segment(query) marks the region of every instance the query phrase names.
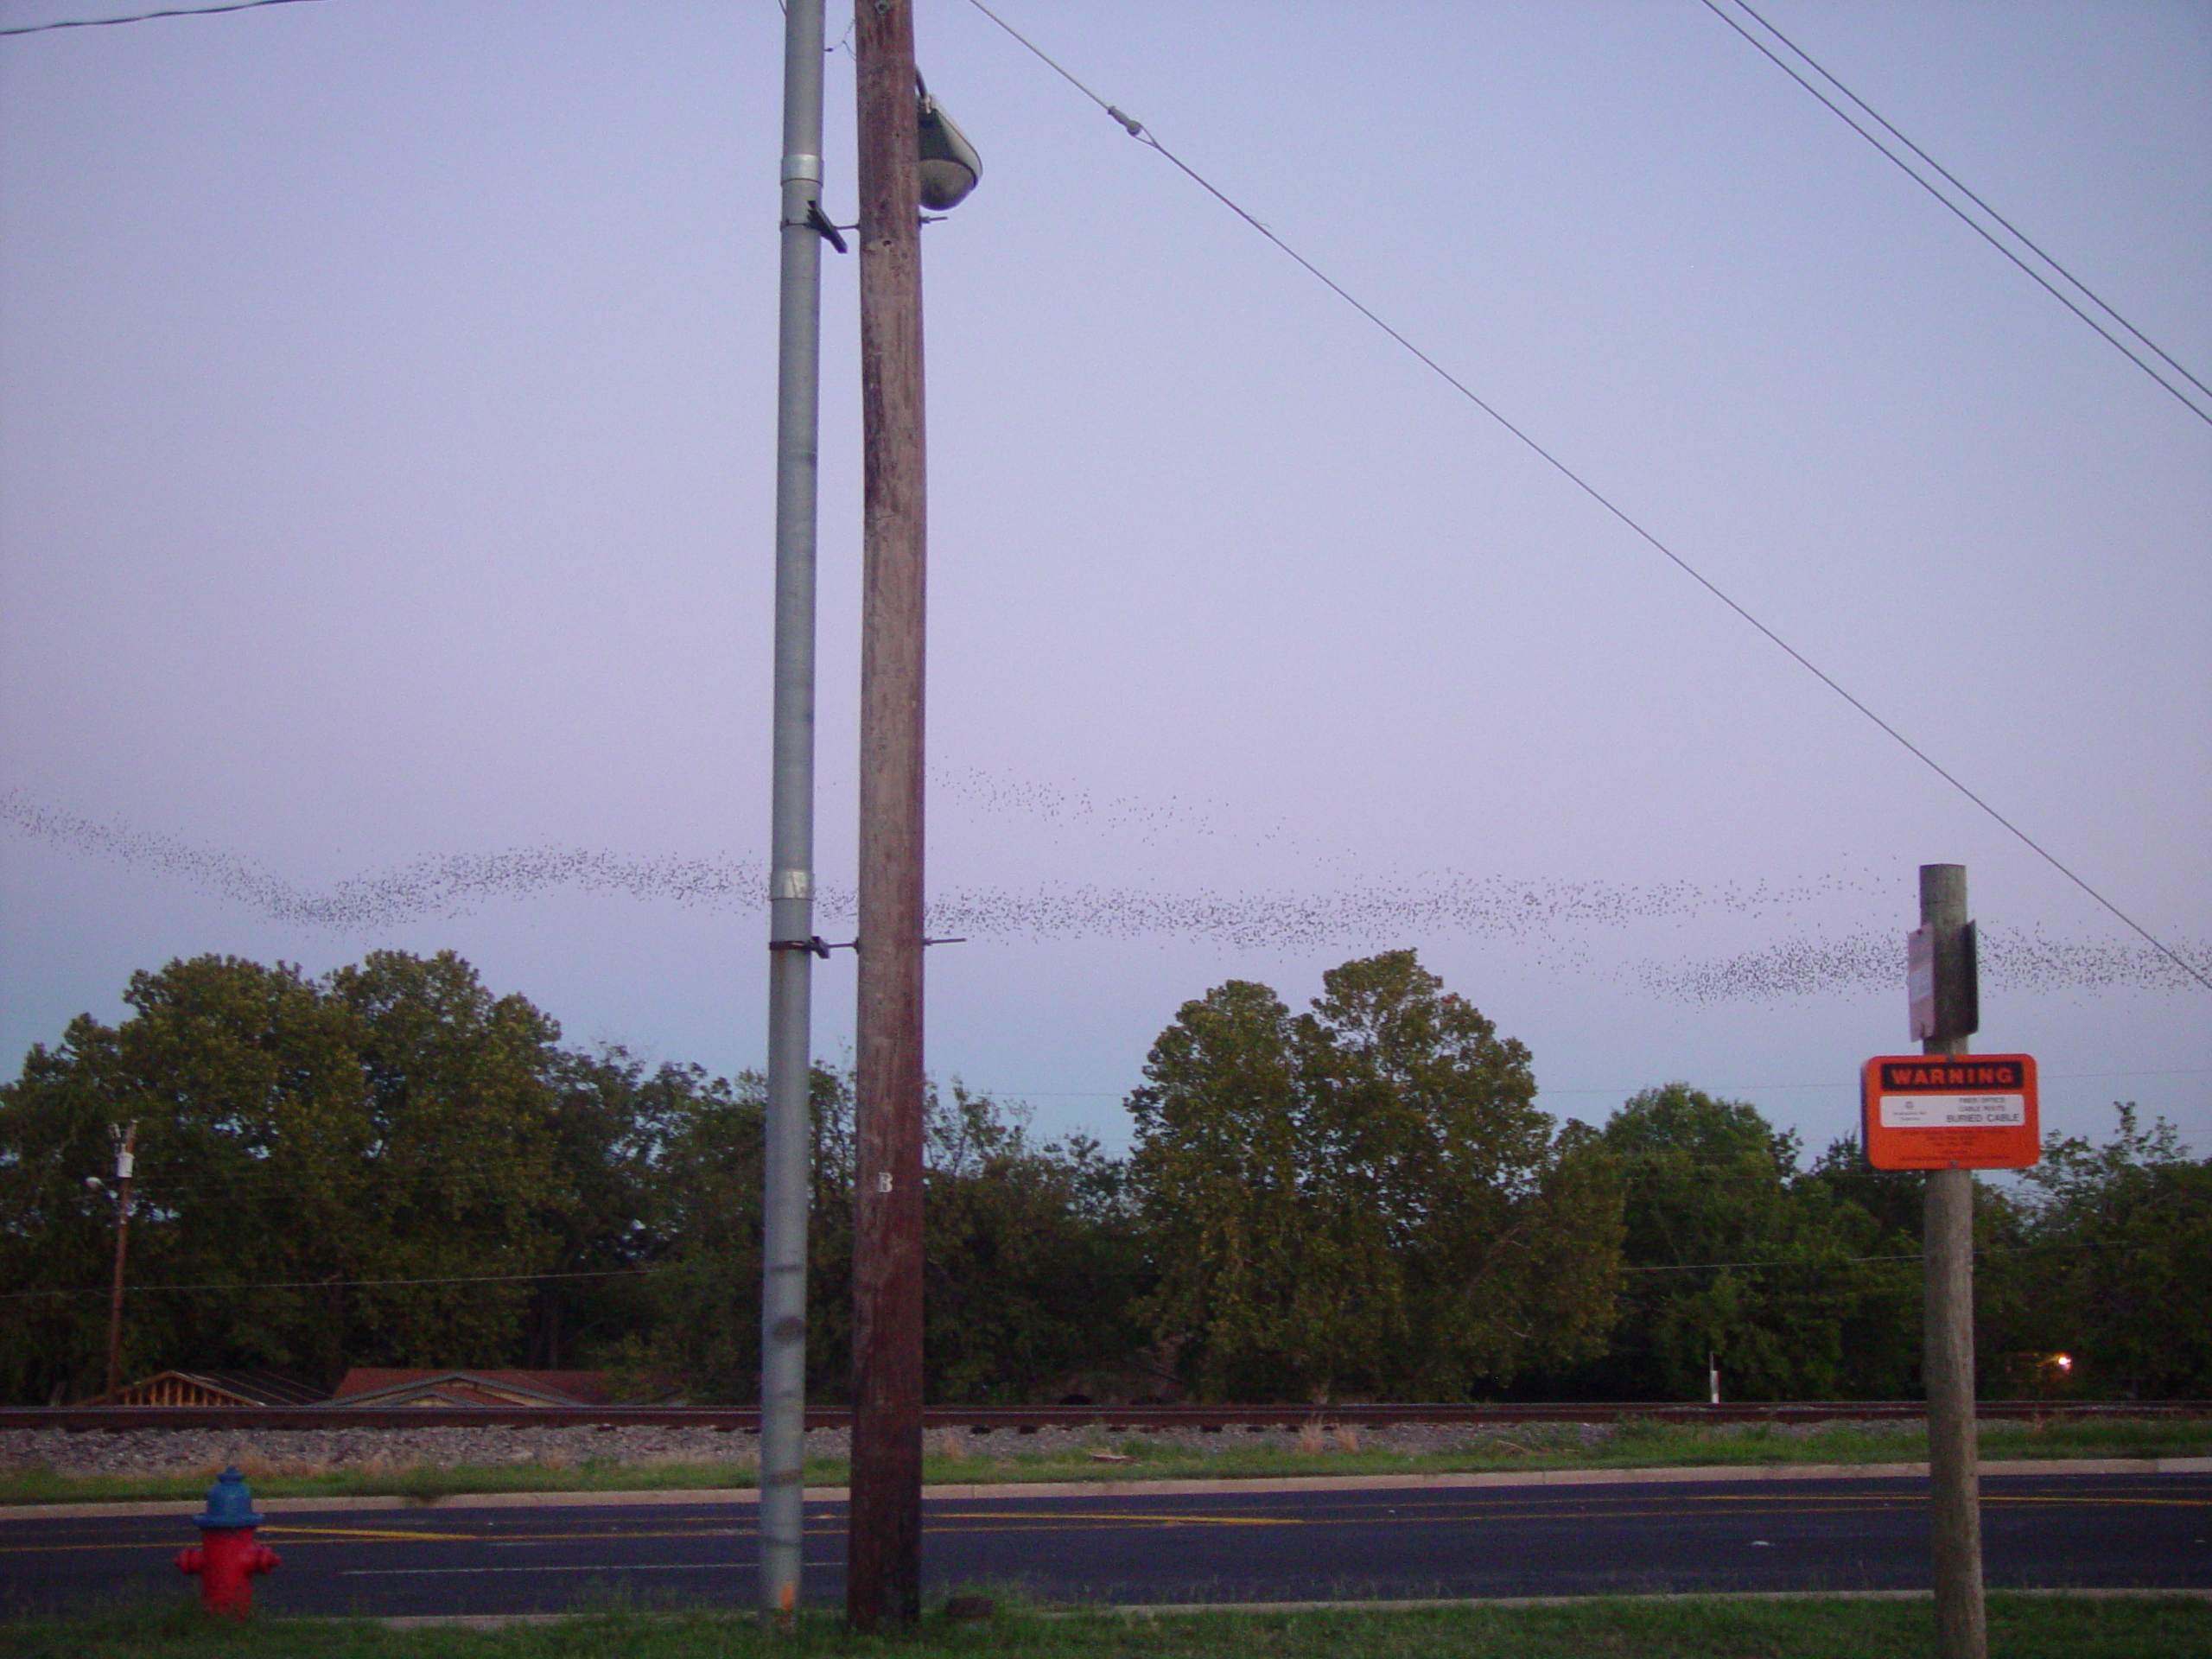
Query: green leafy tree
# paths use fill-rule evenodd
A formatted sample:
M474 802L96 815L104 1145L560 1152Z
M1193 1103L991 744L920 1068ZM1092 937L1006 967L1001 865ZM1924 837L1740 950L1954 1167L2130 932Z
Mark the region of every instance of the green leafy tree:
M127 1122L138 1123L137 1193L130 1234L133 1283L277 1284L257 1291L135 1295L126 1325L125 1370L157 1363L253 1363L319 1371L344 1344L343 1311L311 1284L343 1274L337 1256L363 1214L371 1131L358 1060L356 1025L291 969L208 957L133 976L124 997L134 1014L112 1030L85 1016L73 1021L58 1051L35 1048L0 1104L0 1164L8 1175L3 1234L18 1253L7 1279L11 1292L51 1285L50 1310L77 1309L74 1330L22 1332L33 1349L10 1368L16 1394L90 1391L105 1344L90 1327L104 1321L103 1280L80 1242L88 1223L104 1255L114 1216L109 1202L80 1191L86 1177L108 1173L111 1135ZM55 1202L71 1188L77 1203Z
M1630 1286L1611 1356L1583 1381L1618 1397L1700 1397L1707 1388L1708 1358L1718 1357L1726 1391L1734 1398L1783 1399L1897 1393L1916 1362L1918 1277L1915 1263L1869 1258L1910 1255L1916 1246L1848 1194L1856 1156L1837 1148L1815 1173L1800 1172L1796 1136L1775 1128L1755 1108L1674 1083L1633 1096L1603 1128L1603 1143L1618 1161L1626 1186L1626 1258Z
M112 1031L82 1017L72 1022L59 1048L33 1047L17 1081L0 1087L0 1396L13 1402L59 1404L97 1389L106 1323L106 1304L85 1290L104 1283L113 1245L113 1211L108 1199L85 1185L112 1173L110 1130L144 1109L145 1103L120 1082Z
M553 1370L581 1363L619 1360L636 1368L657 1310L649 1279L638 1271L662 1262L672 1248L678 1195L668 1155L673 1144L711 1103L728 1100L732 1085L695 1065L667 1064L652 1069L617 1045L591 1053L565 1052L555 1058L550 1123L555 1179L541 1202L541 1216L556 1240L550 1277L533 1285L527 1317L526 1357L531 1366Z
M1839 1287L1848 1291L1837 1307L1841 1356L1833 1394L1840 1398L1912 1398L1923 1392L1923 1289L1921 1257L1925 1199L1924 1178L1916 1172L1880 1171L1869 1166L1856 1135L1838 1138L1791 1185L1794 1193L1824 1198L1853 1256L1869 1259L1839 1262L1834 1269ZM2007 1223L2006 1212L1985 1187L1976 1216L1976 1234L1985 1247L1996 1242Z
M660 1169L670 1248L652 1287L657 1318L643 1353L651 1368L685 1376L697 1398L746 1402L757 1398L760 1351L765 1078L750 1071L690 1095L669 1139ZM808 1390L811 1397L842 1398L849 1385L849 1319L842 1292L849 1260L849 1221L839 1222L851 1205L850 1095L844 1077L817 1065L810 1074L812 1141L809 1271Z
M1118 1165L1084 1139L1037 1144L1027 1134L1026 1114L954 1084L948 1097L931 1086L925 1096L925 1384L929 1398L966 1402L1033 1401L1068 1374L1120 1358L1141 1338L1128 1313L1141 1262ZM763 1079L747 1072L730 1090L696 1096L667 1154L671 1255L655 1283L662 1316L652 1350L653 1364L692 1376L703 1397L749 1401L758 1389ZM812 1398L848 1398L851 1363L850 1297L854 1151L850 1077L817 1066L811 1080L812 1152L809 1259L808 1387Z
M1201 1388L1213 1395L1328 1400L1351 1389L1406 1397L1459 1397L1478 1382L1593 1352L1611 1321L1620 1238L1619 1194L1610 1161L1580 1125L1560 1131L1536 1107L1529 1054L1405 950L1345 963L1324 976L1324 996L1295 1018L1266 986L1233 981L1185 1005L1150 1051L1144 1086L1128 1102L1137 1128L1132 1168L1160 1280L1147 1308L1163 1340L1188 1346Z
M2133 1103L2115 1103L2117 1132L2101 1146L2082 1137L2048 1137L2039 1165L2022 1173L2014 1248L1985 1260L1986 1360L1998 1360L2007 1351L2066 1351L2077 1361L2077 1387L2093 1394L2142 1398L2201 1397L2212 1390L2212 1160L2192 1160L2172 1125L2161 1119L2142 1128Z
M365 1190L376 1212L347 1231L346 1276L361 1282L353 1294L353 1323L366 1348L396 1364L491 1363L512 1351L531 1293L520 1276L555 1271L560 1239L555 1212L563 1195L554 1148L558 1026L518 995L494 998L467 964L448 951L429 959L382 951L328 976L330 999L356 1017L369 1129Z
M925 1146L925 1298L926 1385L931 1398L948 1402L1014 1403L1057 1396L1070 1380L1123 1362L1145 1339L1133 1308L1145 1274L1141 1246L1126 1192L1125 1167L1085 1136L1039 1143L1030 1137L1027 1109L1002 1105L954 1083L948 1099L933 1096Z
M0 1105L0 1382L17 1398L87 1392L104 1357L101 1285L113 1209L83 1184L109 1169L111 1130L138 1123L138 1204L131 1223L131 1283L213 1287L137 1292L130 1303L126 1370L181 1365L271 1367L327 1380L349 1363L508 1364L521 1357L531 1288L513 1276L555 1271L582 1212L573 1157L563 1167L558 1027L520 996L494 997L460 958L382 952L313 982L295 969L208 956L134 976L124 997L131 1013L115 1028L80 1017L54 1051L35 1047Z

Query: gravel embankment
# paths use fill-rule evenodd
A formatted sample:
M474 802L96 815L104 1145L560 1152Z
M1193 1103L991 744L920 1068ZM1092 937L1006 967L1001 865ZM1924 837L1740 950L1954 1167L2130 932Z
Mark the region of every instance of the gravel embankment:
M558 1468L597 1462L644 1466L683 1464L758 1467L758 1438L747 1432L678 1427L432 1427L393 1429L72 1431L29 1428L0 1431L0 1471L42 1468L67 1477L211 1472L232 1461L252 1473L298 1475L348 1469L445 1468L524 1464ZM1510 1434L1470 1426L1411 1425L1343 1431L1172 1429L1109 1437L1096 1428L1000 1429L983 1433L950 1427L929 1431L931 1453L987 1460L1024 1455L1084 1456L1140 1437L1153 1446L1204 1454L1240 1450L1381 1451L1417 1454L1475 1447L1506 1452L1599 1443L1612 1434L1611 1425L1517 1426ZM822 1428L806 1436L809 1457L842 1457L848 1449L845 1430Z

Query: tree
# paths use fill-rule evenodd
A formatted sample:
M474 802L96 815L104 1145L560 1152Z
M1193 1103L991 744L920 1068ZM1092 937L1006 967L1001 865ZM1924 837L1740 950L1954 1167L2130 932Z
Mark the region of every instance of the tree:
M1813 1175L1800 1172L1796 1135L1777 1129L1751 1104L1724 1101L1679 1082L1642 1091L1627 1101L1602 1129L1603 1142L1618 1160L1626 1188L1624 1253L1630 1285L1612 1354L1590 1380L1615 1397L1701 1397L1710 1357L1718 1357L1729 1393L1738 1398L1782 1399L1897 1393L1916 1366L1918 1275L1913 1262L1867 1259L1910 1255L1916 1247L1840 1190L1846 1179L1839 1148Z
M56 1405L97 1387L106 1323L105 1303L84 1292L100 1284L111 1258L113 1213L108 1200L86 1190L86 1181L111 1173L109 1126L124 1121L139 1102L115 1088L114 1033L86 1018L73 1021L59 1049L32 1048L17 1082L0 1087L0 1399Z
M152 1363L250 1363L318 1370L339 1339L321 1326L320 1297L301 1282L329 1277L337 1267L326 1253L355 1235L368 1138L353 1020L327 1004L296 969L206 957L132 977L124 997L134 1014L112 1030L85 1016L72 1022L57 1052L35 1046L0 1104L0 1163L10 1177L0 1231L16 1249L6 1279L10 1292L50 1288L43 1333L21 1332L31 1349L8 1369L16 1395L88 1392L104 1344L91 1333L102 1273L90 1270L81 1239L112 1227L112 1207L81 1190L86 1177L107 1173L111 1131L132 1120L139 1123L137 1199L131 1230L131 1281L139 1283L284 1283L260 1293L145 1294L133 1298L124 1327L126 1370Z
M955 1082L946 1099L931 1091L926 1138L925 1251L925 1381L931 1399L1011 1403L1055 1397L1069 1379L1125 1361L1144 1339L1132 1309L1145 1272L1122 1165L1081 1135L1040 1144L1030 1138L1027 1108L1004 1106Z
M460 957L381 952L313 982L295 969L208 956L133 976L125 995L131 1014L114 1028L81 1016L56 1050L34 1047L17 1080L0 1089L0 1382L18 1398L86 1391L100 1363L99 1284L113 1212L83 1181L107 1172L111 1128L137 1121L139 1198L131 1230L132 1283L206 1287L135 1294L125 1324L128 1364L270 1367L330 1380L348 1363L497 1364L521 1358L531 1275L555 1270L581 1213L575 1158L563 1166L558 1027L520 996L494 997Z
M1035 1400L1070 1373L1123 1357L1139 1339L1128 1312L1141 1267L1118 1165L1083 1138L1037 1144L1027 1135L1026 1113L953 1084L948 1097L931 1084L925 1093L925 1389L932 1400L1016 1402ZM762 1078L747 1072L730 1090L696 1096L666 1155L672 1255L656 1283L662 1319L650 1353L658 1367L690 1375L707 1397L752 1400L758 1386ZM809 1253L808 1393L817 1399L845 1399L850 1384L853 1170L851 1077L817 1065L811 1080L813 1145Z
M2040 1163L2022 1173L2016 1249L1986 1264L1996 1307L1993 1357L2005 1350L2068 1353L2076 1360L2076 1386L2094 1393L2142 1398L2198 1397L2212 1390L2212 1160L2192 1160L2173 1126L2162 1119L2139 1128L2133 1103L2115 1103L2117 1132L2101 1146L2082 1137L2049 1137Z
M745 1402L757 1400L760 1369L766 1084L760 1073L749 1071L689 1096L661 1160L669 1251L652 1284L656 1318L640 1357L652 1368L684 1376L699 1398ZM849 1364L849 1320L840 1294L849 1257L849 1227L836 1224L850 1206L850 1094L845 1077L817 1065L810 1071L812 1142L809 1268L808 1393L812 1397L842 1398Z
M343 1272L359 1283L352 1294L356 1363L374 1353L387 1364L489 1364L512 1351L531 1295L524 1276L555 1270L564 1193L554 1151L558 1025L518 995L494 998L468 964L449 951L428 959L378 951L327 976L328 996L356 1018L366 1127L363 1197L375 1206L346 1233Z
M708 1397L751 1398L759 1372L762 1095L760 1077L713 1078L696 1065L648 1066L618 1047L564 1051L556 1024L520 996L495 996L459 957L379 952L314 981L296 969L208 956L132 976L119 1025L77 1019L56 1049L36 1046L0 1094L0 1397L59 1400L91 1392L103 1362L113 1205L85 1182L111 1169L111 1131L138 1122L138 1205L133 1216L125 1369L268 1367L330 1382L349 1364L608 1366L654 1380L685 1373ZM1023 1114L956 1085L930 1097L927 1385L937 1397L1029 1400L1077 1370L1123 1359L1138 1339L1128 1311L1143 1268L1120 1165L1084 1139L1036 1143ZM841 1398L849 1377L853 1147L850 1079L814 1071L810 1389Z
M556 1173L543 1214L556 1239L550 1276L534 1284L527 1315L526 1357L531 1366L557 1370L586 1356L620 1356L636 1368L657 1307L647 1279L632 1271L660 1262L673 1247L680 1196L669 1156L671 1147L707 1110L731 1098L731 1084L695 1065L665 1063L652 1070L618 1045L590 1053L563 1052L554 1061L551 1155Z
M1872 1259L1838 1263L1834 1272L1852 1293L1839 1309L1841 1358L1833 1395L1846 1398L1896 1399L1917 1396L1923 1389L1923 1239L1925 1204L1925 1178L1918 1172L1878 1171L1869 1165L1856 1135L1838 1138L1791 1185L1794 1192L1826 1198L1853 1256ZM1985 1249L2005 1224L2005 1214L1983 1187L1974 1222L1978 1249Z
M1190 1344L1202 1389L1249 1398L1294 1394L1322 1402L1347 1389L1449 1398L1534 1364L1560 1363L1595 1351L1611 1319L1620 1231L1618 1189L1610 1163L1580 1125L1560 1131L1536 1107L1529 1053L1403 950L1346 963L1324 975L1324 995L1295 1019L1265 985L1233 981L1185 1005L1149 1053L1146 1084L1129 1098L1137 1133L1132 1169L1160 1277L1147 1308L1163 1340Z

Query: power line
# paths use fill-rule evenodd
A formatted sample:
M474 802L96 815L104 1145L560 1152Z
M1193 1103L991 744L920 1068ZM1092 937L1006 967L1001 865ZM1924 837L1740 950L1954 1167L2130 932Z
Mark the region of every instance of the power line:
M2212 424L2212 416L1921 174L1729 13L1715 0L1700 2L1826 106L1937 200L2201 418ZM2203 395L2212 396L2209 387L2057 261L1743 0L1734 3L1852 104L1934 170L2130 335Z
M1916 1251L1908 1254L1812 1258L1795 1262L1782 1260L1694 1264L1669 1264L1620 1267L1622 1274L1641 1274L1783 1268L1830 1268L1849 1265L1925 1262L1925 1252ZM2044 1242L2013 1246L1975 1246L1977 1257L2036 1254L2056 1250L2135 1249L2140 1248L2122 1240L2082 1240L2068 1242Z
M1713 1095L1805 1090L1848 1090L1856 1094L1861 1085L1856 1077L1849 1077L1822 1082L1778 1083L1753 1084L1717 1084L1703 1087L1703 1092ZM2212 1068L2192 1067L2172 1069L2071 1073L2038 1072L2042 1082L2204 1075ZM1563 1088L1547 1085L1540 1088L1540 1094L1554 1096L1565 1095L1633 1095L1653 1085L1646 1084L1611 1088Z
M575 1272L417 1278L298 1281L129 1286L129 1294L162 1293L223 1293L269 1289L306 1289L319 1290L533 1282L615 1278L639 1279L672 1272L678 1263L652 1267ZM1618 1270L1624 1274L1834 1268L1839 1266L1923 1261L1922 1252L1910 1254L1829 1257L1803 1260L1623 1266ZM2085 1249L2127 1247L2123 1241L2084 1241L2069 1243L2042 1243L2013 1247L1980 1247L1976 1254L1986 1255L2022 1254L2056 1249ZM58 1287L0 1294L0 1302L70 1296L105 1296L108 1287Z
M1624 1266L1618 1270L1624 1274L1637 1274L1761 1269L1779 1268L1823 1268L1864 1263L1882 1263L1923 1261L1921 1251L1903 1255L1835 1257L1796 1262L1779 1261L1637 1266Z
M1859 1090L1859 1080L1848 1077L1827 1081L1711 1085L1704 1090L1709 1093L1758 1092L1803 1090ZM2045 1071L2038 1073L2044 1082L2156 1077L2203 1075L2212 1068L2189 1068L2064 1074ZM1036 1090L1014 1086L1003 1090L1009 1100L1081 1099L1123 1099L1131 1090ZM1544 1084L1539 1091L1547 1096L1631 1095L1653 1086L1648 1084L1612 1087L1562 1087Z
M1683 558L1639 521L1283 239L1273 230L1162 144L1145 125L1102 98L980 1L969 0L973 6L1117 122L1128 134L1151 148L1465 397L1643 542L1658 552L1955 790L2059 874L2205 988L2212 991L2212 979L2142 926L2010 819Z
M613 1278L643 1278L671 1270L667 1266L573 1272L512 1274L486 1274L444 1277L270 1281L128 1286L129 1294L229 1292L266 1289L302 1289L321 1290L528 1282ZM19 1300L39 1297L109 1294L108 1287L64 1287L15 1292L0 1296L0 1300Z
M0 36L20 35L61 29L117 26L175 17L207 16L240 11L264 6L303 3L303 0L232 0L232 3L195 8L164 10L122 16L63 21L0 29Z

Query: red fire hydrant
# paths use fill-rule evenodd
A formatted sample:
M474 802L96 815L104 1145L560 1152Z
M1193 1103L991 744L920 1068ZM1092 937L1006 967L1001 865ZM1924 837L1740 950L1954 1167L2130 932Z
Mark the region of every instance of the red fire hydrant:
M237 1467L225 1469L208 1492L206 1510L194 1519L202 1531L201 1546L182 1549L175 1559L180 1572L200 1576L202 1607L208 1613L243 1618L250 1610L251 1575L269 1573L280 1563L276 1553L255 1542L255 1529L264 1517L253 1511L251 1494Z

